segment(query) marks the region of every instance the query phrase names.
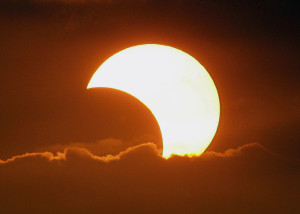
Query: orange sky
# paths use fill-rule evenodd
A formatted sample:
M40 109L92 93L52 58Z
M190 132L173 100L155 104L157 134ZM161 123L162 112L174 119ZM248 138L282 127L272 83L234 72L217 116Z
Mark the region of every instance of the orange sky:
M201 213L299 213L297 198L300 192L299 184L299 85L298 81L299 59L299 43L296 31L298 24L297 8L291 2L271 1L231 1L227 3L220 1L160 1L156 0L138 1L73 1L5 0L0 2L0 91L1 95L0 116L0 213ZM105 89L85 90L90 78L102 62L113 54L127 47L145 43L155 43L173 46L192 55L208 70L218 88L221 104L221 115L219 129L206 154L198 158L175 157L168 160L160 158L156 149L162 146L159 128L153 116L140 102L125 94Z

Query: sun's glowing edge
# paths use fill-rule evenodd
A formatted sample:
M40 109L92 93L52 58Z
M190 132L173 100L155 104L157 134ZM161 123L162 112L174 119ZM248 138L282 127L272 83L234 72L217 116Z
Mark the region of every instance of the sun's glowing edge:
M163 157L168 158L174 155L187 156L189 157L198 156L202 154L210 144L216 133L219 122L220 114L220 109L219 96L216 88L211 78L208 73L202 65L195 59L191 56L180 50L172 47L160 45L150 44L145 45L134 46L119 52L106 60L97 70L91 79L86 89L100 87L110 88L120 90L133 96L145 104L148 108L153 114L157 121L161 130L163 141ZM157 108L157 100L153 100L153 89L152 91L140 85L134 85L130 88L126 82L126 75L124 78L119 78L119 80L115 81L117 76L120 75L123 77L121 73L115 70L122 70L122 68L113 66L109 70L108 68L112 63L112 59L116 59L117 57L124 58L124 51L132 50L137 47L139 48L142 46L155 46L155 48L160 47L168 49L168 54L173 53L169 50L175 50L176 54L183 54L180 57L184 56L188 62L195 66L194 70L200 71L205 74L205 78L207 78L208 83L203 82L211 88L212 96L216 105L214 108L216 108L214 114L214 119L213 131L210 127L208 140L207 138L204 142L198 142L203 146L195 152L183 152L179 151L175 152L167 152L166 141L168 137L168 133L172 133L172 130L168 130L168 126L165 125L167 120L163 117L161 113L161 109ZM163 64L162 68L168 68L169 65ZM140 95L137 91L137 88L142 89ZM171 76L166 76L161 79L169 79ZM96 79L94 78L98 73L98 79L95 81L91 81ZM136 72L135 74L139 78L140 73ZM110 71L112 75L107 75L108 71ZM174 90L177 90L177 85L176 84ZM164 92L167 90L162 90L158 92ZM105 80L106 75L110 76ZM206 98L210 103L210 98ZM125 56L125 59L131 59ZM177 74L181 74L182 70ZM167 69L168 72L172 69ZM209 97L208 94L204 96ZM181 144L185 144L182 141ZM173 69L177 67L172 67ZM177 57L175 54L175 58ZM192 126L189 127L193 128Z

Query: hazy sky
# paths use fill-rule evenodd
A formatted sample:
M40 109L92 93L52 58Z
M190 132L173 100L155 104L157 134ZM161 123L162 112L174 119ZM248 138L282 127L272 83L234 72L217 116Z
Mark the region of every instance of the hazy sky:
M297 197L300 193L299 126L300 119L299 78L299 27L298 6L288 1L263 1L127 0L2 0L0 4L0 129L0 213L202 213L275 213L300 213ZM218 131L206 154L197 158L176 157L166 160L160 158L157 149L162 146L159 128L154 118L145 106L130 96L115 91L99 89L87 91L86 87L95 70L111 55L127 47L147 43L155 43L173 46L192 55L208 70L218 89L221 105L221 116Z

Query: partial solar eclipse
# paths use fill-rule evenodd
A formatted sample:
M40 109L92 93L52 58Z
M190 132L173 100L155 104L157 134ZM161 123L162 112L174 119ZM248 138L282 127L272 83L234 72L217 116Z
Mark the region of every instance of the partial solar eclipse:
M131 47L121 51L108 58L98 69L92 77L87 88L103 87L117 89L125 92L135 97L147 106L156 118L161 130L163 141L163 157L168 158L173 154L178 155L186 155L190 156L202 154L211 142L216 132L218 126L220 113L220 105L218 93L213 80L205 69L198 61L188 54L178 49L168 46L153 44L145 44Z

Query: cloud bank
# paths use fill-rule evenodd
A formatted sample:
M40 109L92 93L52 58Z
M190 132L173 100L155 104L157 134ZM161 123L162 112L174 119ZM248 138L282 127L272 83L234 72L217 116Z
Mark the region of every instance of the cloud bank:
M107 150L112 152L117 150L113 149L117 145L121 145L123 141L110 138L103 140L98 142L94 144L74 143L67 145L55 145L48 148L51 150L63 150L63 152L58 151L56 152L36 152L17 155L5 160L0 160L0 164L6 164L34 158L39 159L46 159L49 161L68 161L71 157L90 159L96 161L107 163L114 161L119 160L129 155L147 152L159 157L161 156L161 151L158 149L156 144L150 142L141 144L136 146L129 147L120 152L116 154L108 154L101 156L93 154L93 153L105 148L103 144L107 144ZM250 151L256 150L260 150L264 152L269 155L277 156L259 143L251 143L239 147L235 149L229 149L224 152L216 152L212 151L206 152L200 156L195 156L191 158L174 155L170 158L176 159L180 158L197 159L225 158L240 156Z
M299 207L297 202L299 191L299 166L290 164L279 158L257 143L248 144L238 148L228 150L223 153L207 152L200 156L194 158L174 156L169 159L162 158L154 143L145 143L127 149L115 155L108 154L103 156L97 156L87 149L78 147L66 147L63 152L54 153L50 152L32 153L16 156L6 160L2 160L0 164L0 213L157 213L297 213Z
M156 144L152 143L144 143L139 145L127 148L127 149L115 155L109 154L102 156L93 155L89 150L83 147L78 147L85 144L70 144L74 146L66 146L63 152L58 152L55 154L51 152L42 152L28 153L21 155L14 156L6 160L0 160L0 164L6 164L25 160L30 159L45 159L49 161L49 162L54 161L68 161L74 159L72 158L79 159L88 159L106 163L113 161L119 160L125 156L132 153L137 152L141 150L148 150L159 157L160 152L157 148Z

